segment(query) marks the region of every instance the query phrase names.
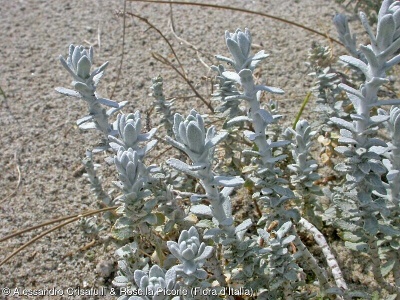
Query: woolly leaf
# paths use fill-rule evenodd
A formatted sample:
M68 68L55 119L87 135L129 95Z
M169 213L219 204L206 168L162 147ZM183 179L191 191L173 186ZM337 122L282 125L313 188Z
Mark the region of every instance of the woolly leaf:
M200 202L202 200L208 197L206 196L208 195L204 195L194 194L190 196L190 201L194 203Z
M55 90L60 93L65 95L74 97L78 98L82 98L82 96L77 92L73 90L61 87L56 87Z
M393 249L398 250L400 250L400 244L398 240L396 239L391 241L390 240L390 245Z
M226 40L226 45L227 43L228 48L235 60L235 63L240 64L242 64L246 59L243 54L237 43L233 39L229 38L227 39Z
M129 283L130 285L130 282L128 278L124 276L116 276L113 280L112 284L118 287L126 287Z
M340 85L339 83L339 88L340 88L347 92L348 93L352 94L360 98L360 99L364 99L364 97L359 90L357 90L345 84L341 83Z
M399 171L397 170L390 170L386 176L387 180L390 182L391 182L397 178L399 174Z
M295 197L294 196L293 192L290 189L276 185L274 186L272 186L272 188L277 194L291 198Z
M340 60L341 60L359 69L368 77L369 69L368 71L368 66L364 62L359 59L355 58L351 56L343 55L344 56L340 56Z
M400 231L394 227L390 225L387 225L379 224L379 231L387 236L394 236L399 237L400 235Z
M99 103L109 107L118 108L119 108L119 104L116 102L112 100L104 98L97 98L97 100Z
M212 139L207 142L206 147L209 148L215 147L215 146L228 136L228 133L226 132L222 132L220 133L212 138Z
M77 76L85 80L90 77L90 73L91 63L88 57L86 56L82 56L79 60L79 61L77 65Z
M252 226L252 222L251 219L247 219L244 221L235 228L235 233L237 236L239 240L243 240L244 235L247 229L251 227Z
M199 154L203 153L204 149L204 136L202 131L196 123L192 122L190 122L187 127L187 132L188 145L190 149L191 150L196 153Z
M348 122L343 119L335 117L330 118L330 120L338 126L343 127L353 132L355 131L355 129L352 123Z
M89 95L93 96L94 94L94 89L90 87L84 83L76 81L73 84L75 89L82 94L87 95ZM93 99L92 102L94 99L93 97Z
M204 260L208 258L212 255L213 249L213 247L211 246L206 246L201 254L195 258L195 261L200 261Z
M299 222L301 218L300 212L296 209L294 208L292 209L288 209L285 211L285 215L289 218L295 221L295 222Z
M359 96L348 93L347 94L347 95L349 99L353 105L356 109L360 107L362 104L363 98L360 98Z
M377 33L376 40L378 48L382 51L389 47L392 43L393 41L393 37L396 29L396 25L392 15L385 15L379 20L377 28Z
M369 64L372 68L377 70L380 66L375 54L369 44L368 46L360 45L360 49L361 51L365 56Z
M323 291L325 292L325 293L329 295L343 295L343 290L338 287L332 287Z
M377 219L373 216L365 216L364 219L364 224L363 228L373 236L377 234L378 230L378 223Z
M85 116L81 118L76 121L76 123L79 127L82 124L87 122L93 120L94 116L92 115L88 115L86 116Z
M265 123L269 124L273 122L274 121L272 115L267 111L263 109L261 109L259 110L255 112L254 113L253 111L254 115L259 115Z
M350 144L354 145L358 144L358 142L352 138L342 137L341 136L338 140L339 143Z
M393 258L390 258L390 259L381 265L381 270L383 278L384 277L389 274L392 270L396 262L397 261Z
M167 164L176 169L194 177L198 178L198 176L197 172L191 171L189 165L179 160L175 159L169 159L168 161L167 159Z
M273 87L262 85L256 85L255 88L255 90L260 91L266 91L275 94L284 94L284 92L283 90L279 88Z
M343 163L337 163L339 164L335 165L334 169L339 172L347 172L352 168Z
M266 231L264 229L258 228L257 231L260 237L266 241L268 241L270 236L270 234Z
M222 232L219 228L212 228L208 230L203 234L203 238L206 239L212 239L219 236Z
M214 178L214 182L216 185L220 185L226 187L234 187L242 185L244 182L243 178L237 177L219 176L215 176Z
M203 215L207 216L212 217L212 212L210 207L206 205L200 204L199 205L195 205L190 208L190 211L195 214L198 215Z
M335 151L346 156L352 156L352 152L353 153L349 147L345 146L338 146L334 148Z
M125 217L122 217L117 220L113 226L113 229L112 234L115 239L120 240L124 240L129 238L133 236L133 231L132 222L129 218Z
M96 123L92 122L86 122L86 123L79 125L79 128L83 130L94 129L96 129L97 128Z
M223 61L227 62L232 65L236 64L235 63L232 59L219 55L215 55L215 58L221 61Z
M265 54L265 52L266 51L262 50L258 52L251 58L254 60L262 60L270 56L268 55L270 54Z
M251 43L246 34L242 32L238 32L237 37L237 42L239 46L241 51L246 59L248 56L250 51Z
M383 140L376 138L369 138L365 146L367 148L369 148L373 146L387 147L387 145Z
M368 107L376 107L384 105L399 105L400 103L400 99L392 99L390 100L382 100L375 102L371 104L368 104Z
M357 251L363 252L367 252L368 250L368 245L365 243L354 243L346 241L345 242L345 246L352 250Z
M343 239L343 240L355 243L359 242L361 239L361 237L357 235L352 232L345 231L338 235Z
M248 264L247 264L243 267L243 271L246 276L248 277L252 277L254 272L254 265L250 263Z
M368 174L370 172L371 168L369 163L367 162L363 162L365 163L361 163L356 166L365 174Z
M231 119L226 123L229 125L231 125L239 122L250 121L252 121L246 116L239 116L235 117Z
M279 228L279 229L276 233L278 239L282 239L292 227L292 223L293 222L289 221L285 223Z

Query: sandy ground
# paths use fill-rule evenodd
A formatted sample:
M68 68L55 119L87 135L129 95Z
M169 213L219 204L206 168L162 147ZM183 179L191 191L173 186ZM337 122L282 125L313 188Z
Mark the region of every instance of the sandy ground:
M0 8L0 85L8 98L0 97L0 146L0 236L53 219L97 208L96 202L79 168L86 148L94 146L98 136L90 132L81 133L74 123L84 115L86 108L84 103L56 93L54 88L58 86L69 87L71 79L57 59L60 54L66 57L69 43L94 46L96 66L106 61L110 63L99 89L99 95L110 97L116 82L122 47L123 19L116 14L123 9L124 1L64 0L2 1ZM284 23L258 16L235 12L187 6L173 8L176 33L199 49L203 60L208 64L216 63L213 54L227 54L224 41L224 31L247 27L251 29L255 50L265 49L271 56L262 66L260 75L268 85L280 87L287 93L273 98L279 100L287 125L291 122L310 85L305 64L308 49L313 41L328 43L324 38ZM0 287L35 289L67 289L112 287L113 273L98 274L99 266L107 265L115 272L114 245L98 244L84 252L80 250L92 240L82 235L81 229L74 223L48 235L31 246L0 268ZM177 97L177 107L180 112L187 113L189 108L195 107L204 113L209 113L196 98L183 98L194 94L174 71L154 60L150 53L156 52L172 59L171 51L157 33L139 20L128 17L126 21L125 50L121 76L112 99L119 101L129 100L125 112L141 111L146 112L152 105L149 89L152 77L161 74L164 78L167 96ZM343 10L331 0L290 0L285 2L276 0L232 1L217 0L217 4L245 8L282 17L335 36L331 20L335 12ZM169 27L169 7L165 5L128 3L127 10L147 18L169 38L178 54L189 77L200 93L207 98L212 86L206 76L212 76L191 48L174 38ZM4 259L11 252L37 234L41 230L28 233L0 244L0 259ZM359 283L360 278L351 278L348 272L347 279ZM344 50L334 45L336 55ZM110 171L109 176L115 180L115 173ZM343 266L345 271L352 266ZM74 296L78 299L91 298ZM100 155L98 162L104 161Z

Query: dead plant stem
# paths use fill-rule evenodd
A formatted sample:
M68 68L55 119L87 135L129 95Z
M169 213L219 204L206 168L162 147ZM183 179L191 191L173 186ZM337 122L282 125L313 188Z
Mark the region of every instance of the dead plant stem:
M158 0L126 0L132 2L139 2L159 4L181 5L198 6L217 9L222 9L226 10L237 11L250 14L262 16L268 18L288 24L294 26L298 27L305 30L324 37L338 44L344 46L341 42L333 38L328 35L308 27L298 23L265 13L249 10L241 8L234 7L221 5L206 3L198 3L190 2L176 1L170 2L172 1Z

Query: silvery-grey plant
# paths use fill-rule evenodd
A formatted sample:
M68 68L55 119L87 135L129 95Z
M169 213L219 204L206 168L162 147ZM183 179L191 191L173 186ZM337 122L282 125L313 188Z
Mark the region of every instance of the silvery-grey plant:
M393 227L392 223L387 219L389 203L381 195L387 195L387 186L380 178L388 172L382 161L384 152L388 149L386 142L377 137L377 131L383 123L389 120L389 116L382 113L374 115L371 109L385 105L400 105L400 100L378 100L378 92L380 87L388 81L386 74L392 67L400 62L400 55L396 54L400 47L400 3L392 0L384 0L378 15L377 34L374 34L365 14L360 13L360 19L370 39L370 44L366 46L360 45L360 51L366 59L357 58L350 56L340 56L341 60L359 69L365 75L365 81L358 90L344 84L339 85L347 94L354 107L355 113L350 115L352 122L340 118L334 117L330 119L341 128L339 142L345 145L334 149L346 157L345 162L335 166L336 170L345 173L347 181L343 189L337 189L339 197L333 194L332 198L336 206L340 208L342 220L341 225L348 232L346 236L351 241L354 248L360 250L365 250L371 258L375 279L381 287L400 297L400 287L386 281L383 275L387 272L381 268L381 264L378 247L384 249L387 242L381 240L382 236L391 240L400 234L400 228Z
M389 172L386 175L388 183L387 189L388 191L388 196L393 205L393 209L400 209L400 107L392 106L389 114L389 118L387 124L387 128L390 135L391 140L388 144L388 151L385 156L386 157L383 161L383 163ZM388 114L382 110L385 115Z
M322 195L321 189L313 183L321 177L317 172L318 164L310 155L312 143L312 138L316 133L315 131L311 131L311 127L306 120L300 120L296 125L295 130L288 128L289 132L293 138L293 140L291 144L293 164L289 164L288 167L293 175L290 176L290 181L294 189L296 196L300 201L300 205L308 219L314 224L321 229L322 225L320 218L316 216L315 211L322 211L322 208L318 204L316 197Z
M88 115L83 117L76 122L80 129L97 129L103 133L102 145L94 149L94 152L103 151L109 148L108 139L108 135L115 135L115 132L108 118L126 105L127 100L120 103L104 98L98 96L96 90L98 84L109 62L107 62L92 71L93 59L94 51L92 46L88 50L81 46L70 45L67 60L60 56L60 60L62 65L70 74L73 78L72 84L75 90L59 87L55 89L60 93L69 96L82 99L87 103L89 111ZM103 106L110 107L107 111Z
M236 99L231 99L227 98L231 96L239 95L235 82L226 78L223 74L226 70L222 64L217 66L212 66L211 69L217 72L216 81L217 79L216 90L212 95L212 100L218 102L218 106L214 110L219 113L224 117L227 117L227 119L231 119L236 116L243 115L243 111L239 108L240 100Z
M139 158L139 154L131 148L125 150L121 148L113 159L118 172L120 181L113 183L124 193L116 199L116 203L121 205L117 210L118 214L122 215L116 222L113 227L115 238L123 240L132 237L140 233L139 229L147 231L147 224L155 224L158 218L151 212L157 203L156 199L146 199L152 194L149 188L154 180L150 174L159 169L154 165L147 167Z
M349 27L348 20L347 16L339 13L334 16L333 22L335 26L339 36L339 39L343 44L351 55L360 59L364 60L362 52L357 48L357 38L356 34L352 34Z
M91 151L87 150L86 152L86 156L82 161L83 164L87 173L83 175L88 179L90 183L92 192L100 202L101 204L100 205L110 206L112 202L110 195L105 192L102 185L101 179L102 178L97 175L97 168L101 165L93 163L93 154Z
M115 253L118 258L118 270L115 277L113 281L114 286L125 288L128 291L132 291L135 289L134 282L135 278L134 275L135 271L144 268L148 265L149 261L149 257L143 256L140 252L137 242L133 242L127 244L120 248L115 251Z
M134 273L134 279L137 285L139 290L142 292L143 296L135 296L129 297L129 300L159 300L168 299L179 300L178 296L174 297L170 297L168 293L171 293L175 287L176 281L176 273L175 268L170 269L165 272L157 265L153 265L147 273L141 270L136 270ZM128 297L124 298L120 296L119 300L127 299Z
M267 245L262 252L266 258L261 261L262 264L266 264L266 267L270 274L268 286L268 290L263 292L264 295L275 298L282 296L276 291L283 290L284 299L293 299L294 295L294 287L301 277L299 274L303 272L296 262L296 257L300 253L294 254L291 253L288 248L292 242L296 239L296 235L290 234L292 228L292 224L289 220L281 226L272 236L266 231L262 229L258 229L258 232L261 238L265 241Z
M286 158L286 155L282 155L274 156L274 149L284 147L290 143L289 141L274 141L266 137L266 132L268 125L272 124L276 119L271 113L261 107L260 100L261 92L265 91L278 94L284 93L281 89L262 85L256 85L253 76L253 71L259 62L268 57L263 50L254 55L251 55L251 34L246 28L245 33L238 29L233 34L226 32L225 37L226 43L233 59L220 56L216 56L218 60L229 62L235 70L235 72L227 71L223 73L224 76L240 85L243 90L240 94L228 97L229 100L238 99L245 100L246 105L248 112L247 116L239 116L228 121L228 124L245 121L251 122L254 131L248 130L244 131L245 136L256 145L258 150L244 150L242 154L252 156L254 165L258 166L257 170L249 178L260 192L255 193L253 197L262 201L265 206L272 209L266 217L268 219L267 224L277 219L283 223L291 218L299 219L298 211L293 209L285 210L284 203L295 196L289 188L284 186L289 182L282 178L283 173L281 169L276 167L276 163Z
M157 130L156 128L151 129L148 133L141 133L142 129L142 120L140 112L138 110L133 114L119 114L115 123L115 127L118 133L117 137L109 135L110 145L115 152L117 152L122 149L123 150L133 149L139 156L140 160L157 144L157 140L151 140ZM145 143L144 147L141 147L140 143Z
M236 187L242 185L244 181L240 177L220 176L214 174L212 169L213 165L215 149L217 145L226 137L227 133L225 132L217 134L214 126L210 127L206 130L202 116L193 109L185 120L181 114L175 114L173 130L175 136L175 140L167 136L167 141L175 147L187 154L193 164L189 165L177 159L170 159L166 162L173 168L200 180L200 182L206 194L202 195L195 194L190 197L193 202L197 202L202 199L208 199L211 206L199 205L193 207L192 211L205 215L212 216L214 222L222 231L218 233L230 239L234 238L235 233L234 220L232 214L231 201L228 194L232 191L231 187ZM218 190L218 186L224 186L222 191Z
M199 234L196 228L193 226L188 230L183 230L179 237L178 242L168 241L167 245L172 255L179 260L180 264L174 266L173 268L176 272L178 276L183 278L185 285L190 286L196 280L202 280L206 279L208 275L206 271L202 268L208 258L212 255L213 247L208 246L203 242L201 242Z
M296 246L302 251L295 257L301 262L310 267L319 279L321 291L325 293L342 293L346 287L345 283L337 290L335 285L331 288L327 276L318 265L315 259L301 241L291 220L297 223L300 219L299 209L287 207L288 201L294 198L294 194L289 188L287 180L282 177L284 171L276 164L285 159L286 155L281 154L275 155L276 150L285 148L290 142L286 140L275 141L267 137L268 127L279 119L281 115L274 115L261 107L260 98L262 91L280 94L284 93L281 89L260 85L256 85L253 76L254 69L260 61L267 57L263 50L253 56L250 54L251 42L251 36L247 28L244 33L239 29L233 34L227 32L225 36L226 44L234 59L216 56L220 60L230 63L236 72L225 71L222 76L236 82L242 88L243 92L226 98L226 100L240 99L245 101L248 112L247 116L239 116L227 121L228 125L244 121L251 122L254 131L244 131L245 136L256 145L255 150L244 150L243 153L252 156L253 165L246 169L250 171L249 180L253 182L254 186L258 191L253 194L253 198L262 202L267 211L259 221L257 225L265 224L265 230L259 232L263 232L268 240L267 231L272 227L277 226L282 229L282 237L290 231L289 236L293 235ZM253 282L256 286L262 282L266 274L273 278L275 274L265 266L259 265L259 259L263 251L258 245L253 244L248 239L239 244L248 247L234 253L236 257L241 256L247 264L239 278L243 280L249 280L249 277L253 277ZM295 285L295 281L300 274L300 270L295 262L292 270L288 271L284 289L277 290L278 294L282 292L291 299L289 291ZM277 257L282 253L287 251L286 244L277 249L273 247L268 250L270 257ZM307 148L309 136L303 131L301 135L306 140L303 148ZM282 279L286 273L283 268ZM316 228L317 233L322 235ZM336 260L333 260L337 266ZM296 276L292 275L297 272ZM238 246L238 250L242 247Z
M161 116L160 123L166 130L168 136L172 135L172 129L174 118L174 100L167 101L164 94L163 89L163 79L160 75L152 79L152 84L151 89L153 98L155 99L154 102L155 111Z
M308 267L316 274L322 294L333 294L346 298L350 295L338 265L322 235L315 226L300 216L299 208L292 207L294 195L283 176L286 171L279 163L287 156L279 154L291 141L279 141L267 137L267 132L278 118L269 102L263 109L260 99L262 91L282 93L280 89L255 84L253 72L258 63L267 57L263 50L251 56L251 36L249 31L238 30L233 34L226 32L225 39L233 59L217 56L219 60L231 63L234 73L220 68L222 78L229 82L229 88L233 93L225 97L225 102L234 101L245 102L247 115L234 116L227 124L232 126L238 123L248 122L252 127L244 133L248 140L253 143L253 148L243 152L252 157L252 165L245 168L255 199L264 204L264 215L258 224L258 236L246 234L252 223L249 219L235 225L230 196L234 188L243 184L243 179L237 176L221 176L215 173L214 165L216 148L227 136L226 131L218 134L214 126L206 129L204 118L193 109L187 118L175 113L172 129L174 137L167 137L168 142L186 154L192 162L187 163L177 159L169 159L168 164L175 169L197 179L205 193L190 195L194 204L190 210L199 216L213 219L198 222L196 226L205 228L203 235L194 227L186 230L182 221L184 213L175 217L171 214L176 206L173 193L180 194L170 186L159 195L150 191L157 180L154 175L159 169L154 166L146 167L143 158L155 144L151 139L156 130L141 134L141 114L120 115L114 125L110 125L108 120L103 132L116 154L113 161L119 174L119 182L114 183L123 192L116 202L122 205L117 211L121 216L114 225L114 234L118 239L137 238L139 232L146 234L150 233L149 228L154 225L164 225L164 234L183 229L177 242L167 241L167 247L175 258L166 262L161 259L159 263L149 267L149 259L142 255L140 245L136 241L117 250L119 269L114 282L116 286L153 291L159 287L173 289L178 283L189 286L195 282L209 287L214 277L222 288L227 284L226 275L230 276L230 282L241 282L260 291L260 297L267 295L272 297L290 299L306 296L294 290L305 281L302 268ZM378 221L379 234L384 232L387 244L398 250L398 219L394 209L388 212L383 209L376 212L371 209L387 200L387 189L392 188L391 205L398 205L398 191L395 186L398 172L398 133L399 113L394 107L389 115L381 111L377 116L368 115L371 106L399 103L393 100L377 103L376 97L363 108L361 102L383 81L374 79L374 71L383 76L384 72L374 69L381 53L393 53L393 49L380 51L374 62L370 50L364 49L367 62L343 58L349 63L373 73L359 91L343 85L358 112L353 116L353 123L334 117L333 122L343 127L341 142L350 144L349 149L338 148L344 155L350 153L346 162L337 168L350 170L350 184L354 184L358 193L351 196L365 221L366 210ZM293 184L300 190L300 183L311 188L315 173L315 164L306 157L310 147L311 130L305 121L301 121L295 131L296 147L292 154L295 161L290 167L294 171ZM88 62L92 63L93 53L82 48L72 48L70 58L63 62L75 79L89 87L92 74L94 89L105 67L90 74L86 71ZM303 243L298 233L298 227L310 232L322 249L335 282L331 282L328 273L324 271ZM387 145L370 136L376 133L376 126L387 121L393 133L393 140L386 152L382 149ZM391 251L387 258L390 265L385 268L392 270L397 286L399 279L397 252ZM369 245L375 273L381 266L376 241ZM73 97L87 97L83 85L74 83L79 92L64 89L58 90ZM377 170L377 174L386 174L388 183L376 184L373 190L368 179L377 177L372 173ZM377 281L390 291L397 292L398 287L384 282L382 276L378 276ZM158 221L157 211L166 212L167 224ZM396 4L384 0L386 12L396 8ZM361 193L357 184L361 184L371 193L370 198ZM134 299L164 299L162 295L156 294L151 297ZM384 63L384 68L393 66L398 59ZM381 171L384 164L391 171L387 174ZM381 163L381 153L386 155L387 162ZM385 38L380 37L375 44L382 45ZM94 98L90 99L98 103L111 103ZM377 24L387 34L387 26ZM353 149L361 145L369 151ZM93 114L94 127L100 128ZM364 172L369 165L369 173L361 175L359 171ZM376 203L360 203L366 199ZM208 201L208 205L196 203L200 201ZM371 229L371 219L365 227ZM386 13L382 13L379 18L385 19ZM166 202L158 201L165 195ZM359 229L355 223L355 235ZM165 235L166 240L173 235ZM263 287L270 291L261 291ZM89 81L82 81L87 76ZM352 180L358 176L362 179Z

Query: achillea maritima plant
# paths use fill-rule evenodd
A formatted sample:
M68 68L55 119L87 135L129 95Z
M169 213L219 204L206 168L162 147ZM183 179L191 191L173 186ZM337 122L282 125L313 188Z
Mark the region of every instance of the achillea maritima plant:
M192 299L197 297L184 292L197 287L210 290L209 299L218 298L229 287L240 287L262 299L287 299L321 297L347 299L371 296L349 288L325 237L317 228L324 226L316 209L322 193L314 182L319 178L317 163L310 155L313 130L306 120L299 121L294 129L282 130L284 138L268 135L280 119L274 104L261 102L261 93L283 94L281 89L256 83L253 74L259 63L269 56L263 51L251 54L251 31L238 29L233 33L225 32L225 42L232 57L215 56L222 64L216 68L219 87L213 99L220 102L217 111L224 120L223 130L208 125L205 117L193 109L187 116L177 113L173 115L172 102L165 102L160 78L154 79L152 88L156 109L167 129L166 141L188 157L170 158L160 166L146 164L146 157L156 144L156 129L142 133L140 113L120 114L115 122L110 122L109 117L124 105L97 96L96 87L107 63L91 72L93 49L71 46L67 60L61 58L62 64L74 78L74 90L58 88L58 92L85 100L89 107L89 115L77 121L82 129L95 128L102 132L104 145L95 149L113 151L112 163L116 166L119 180L114 183L122 193L115 199L108 199L89 159L85 161L94 193L106 204L116 202L118 218L112 229L115 238L128 243L116 251L119 269L113 283L132 292L147 291L147 295L121 296L120 299ZM366 252L371 260L373 273L381 288L400 299L400 263L399 180L400 115L398 107L392 107L390 112L375 107L400 104L400 100L378 100L378 89L387 81L385 73L400 61L400 55L396 54L400 47L400 3L392 0L384 0L378 16L377 35L373 33L364 14L359 14L370 39L371 45L356 47L356 38L351 33L345 17L338 15L334 19L341 40L353 56L341 56L342 61L359 69L366 78L358 90L345 84L338 85L346 93L354 108L350 121L338 114L330 119L340 130L339 146L335 149L344 159L334 167L338 172L342 172L346 182L330 191L331 207L323 216L324 220L344 230L341 234L351 248ZM227 141L232 130L243 134L247 147L236 153L240 147L230 147L233 156L242 163L250 161L243 169L229 168L237 174L218 174L224 168L215 168L217 148ZM234 213L235 190L248 189L257 210L249 219L241 220ZM198 183L196 193L176 190L169 180L174 171L181 172ZM311 233L327 262L322 264L307 247L299 231ZM306 279L306 269L312 272L319 291L309 292L309 284ZM386 142L376 136L384 124L392 140ZM165 296L164 290L180 291L179 296ZM389 272L394 276L394 282L386 278ZM107 112L101 105L112 107ZM284 164L290 158L292 163Z

